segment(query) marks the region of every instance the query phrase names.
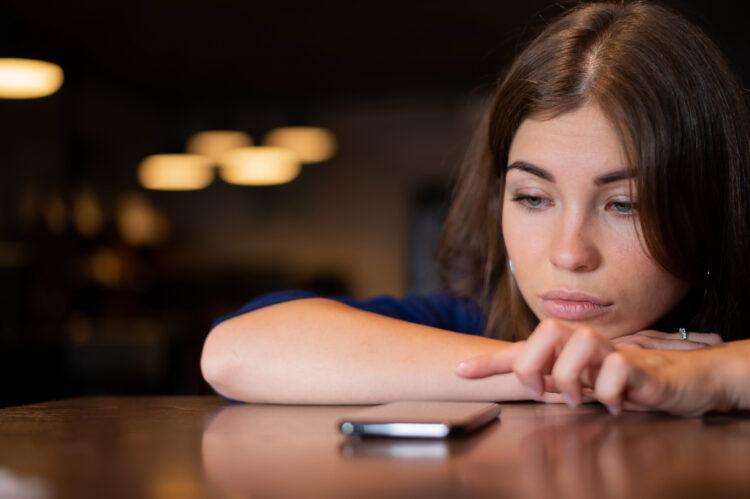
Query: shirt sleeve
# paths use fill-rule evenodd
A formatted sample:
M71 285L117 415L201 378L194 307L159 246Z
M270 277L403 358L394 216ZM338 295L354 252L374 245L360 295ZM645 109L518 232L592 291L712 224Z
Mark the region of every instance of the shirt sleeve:
M440 291L427 294L408 294L401 298L385 295L381 295L364 300L355 300L350 298L329 296L325 297L359 309L410 322L467 334L482 335L485 327L485 321L481 309L477 303L470 299L456 296L446 291ZM286 290L261 295L252 300L236 311L221 317L214 322L212 328L226 320L260 308L297 299L322 297L314 293L300 290Z

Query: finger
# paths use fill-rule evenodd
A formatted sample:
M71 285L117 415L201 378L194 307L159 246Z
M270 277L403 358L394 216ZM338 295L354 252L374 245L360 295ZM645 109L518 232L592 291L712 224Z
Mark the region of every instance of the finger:
M563 397L570 406L576 406L582 402L581 384L583 373L590 367L599 367L606 356L613 348L608 341L589 329L581 329L572 335L561 351L553 368L552 375L556 385L563 395Z
M547 393L559 393L559 390L555 383L555 382L551 375L547 374L548 375L544 375L544 392Z
M610 342L618 348L629 348L643 348L637 341L633 341L631 337L624 338L618 338L610 341Z
M622 409L625 411L638 411L640 412L653 411L657 410L653 407L651 407L644 405L638 404L628 401L630 400L624 399Z
M544 391L544 375L549 373L555 358L555 352L566 343L571 333L569 329L553 321L544 321L529 338L525 347L516 360L513 366L513 370L521 383L529 388L531 392L538 396L542 395Z
M626 343L631 344L635 344L643 348L659 350L674 350L683 351L694 350L704 348L709 345L688 340L676 339L662 339L646 336L631 335L625 341L625 339L618 343L618 345Z
M594 392L596 398L608 408L609 412L615 415L619 415L622 411L624 396L628 381L629 371L632 368L623 355L618 352L613 352L606 357L602 363L595 385Z
M659 380L654 376L627 359L627 356L620 352L614 352L606 357L602 364L595 388L596 398L607 406L611 413L617 415L624 409L631 410L654 410L659 408L663 394Z
M687 334L687 341L702 343L709 345L714 345L721 344L723 340L720 335L713 333L689 332ZM659 339L682 340L682 333L669 333L651 330L644 330L634 334L634 336L642 336Z
M551 393L545 392L541 398L541 401L548 403L564 404L566 402L563 397L560 393Z
M690 337L693 335L699 335L696 341L702 342L712 346L714 345L718 345L723 343L723 338L719 334L713 333L689 333L689 339L693 339Z
M481 378L499 374L509 373L513 371L513 364L519 354L523 349L526 342L522 341L510 345L495 352L474 357L461 362L456 369L456 374L465 378Z

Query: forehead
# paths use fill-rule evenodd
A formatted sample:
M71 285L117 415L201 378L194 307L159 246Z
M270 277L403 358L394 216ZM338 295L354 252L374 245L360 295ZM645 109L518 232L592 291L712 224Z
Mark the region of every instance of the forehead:
M509 153L508 164L518 161L523 161L542 166L554 174L581 174L587 177L627 166L623 145L614 127L597 105L588 104L576 110L548 119L530 117L523 121L513 139Z

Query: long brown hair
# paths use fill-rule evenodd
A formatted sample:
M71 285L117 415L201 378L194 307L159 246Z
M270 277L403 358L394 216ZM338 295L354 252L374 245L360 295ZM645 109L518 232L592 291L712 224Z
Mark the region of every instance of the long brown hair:
M508 152L515 132L526 117L553 117L591 102L599 105L618 131L624 145L638 194L638 210L645 248L663 268L692 285L687 297L653 327L666 330L679 326L720 333L726 340L749 336L743 328L750 328L750 306L744 288L750 281L750 172L750 116L740 83L719 49L698 27L665 7L639 1L613 3L605 2L582 4L551 23L521 52L498 83L487 112L469 148L457 182L438 253L443 283L456 294L476 299L486 314L486 336L512 340L526 338L538 322L509 277L500 221Z

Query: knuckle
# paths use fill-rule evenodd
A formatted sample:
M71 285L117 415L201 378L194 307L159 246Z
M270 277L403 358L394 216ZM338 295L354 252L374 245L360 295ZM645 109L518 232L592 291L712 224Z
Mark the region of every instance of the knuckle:
M541 332L542 331L547 334L559 334L567 330L567 326L562 323L559 319L549 318L545 318L540 324L538 328Z
M596 331L592 328L588 326L584 326L579 329L575 333L577 337L584 341L590 342L596 339L597 335Z
M566 370L567 371L555 372L553 370L552 376L556 384L563 386L570 386L576 384L578 380L576 374Z
M529 366L522 363L515 363L513 366L513 371L518 375L522 377L528 377L534 374L534 370Z
M622 368L627 366L628 362L625 356L620 352L616 351L606 356L603 363L602 370L605 367Z

